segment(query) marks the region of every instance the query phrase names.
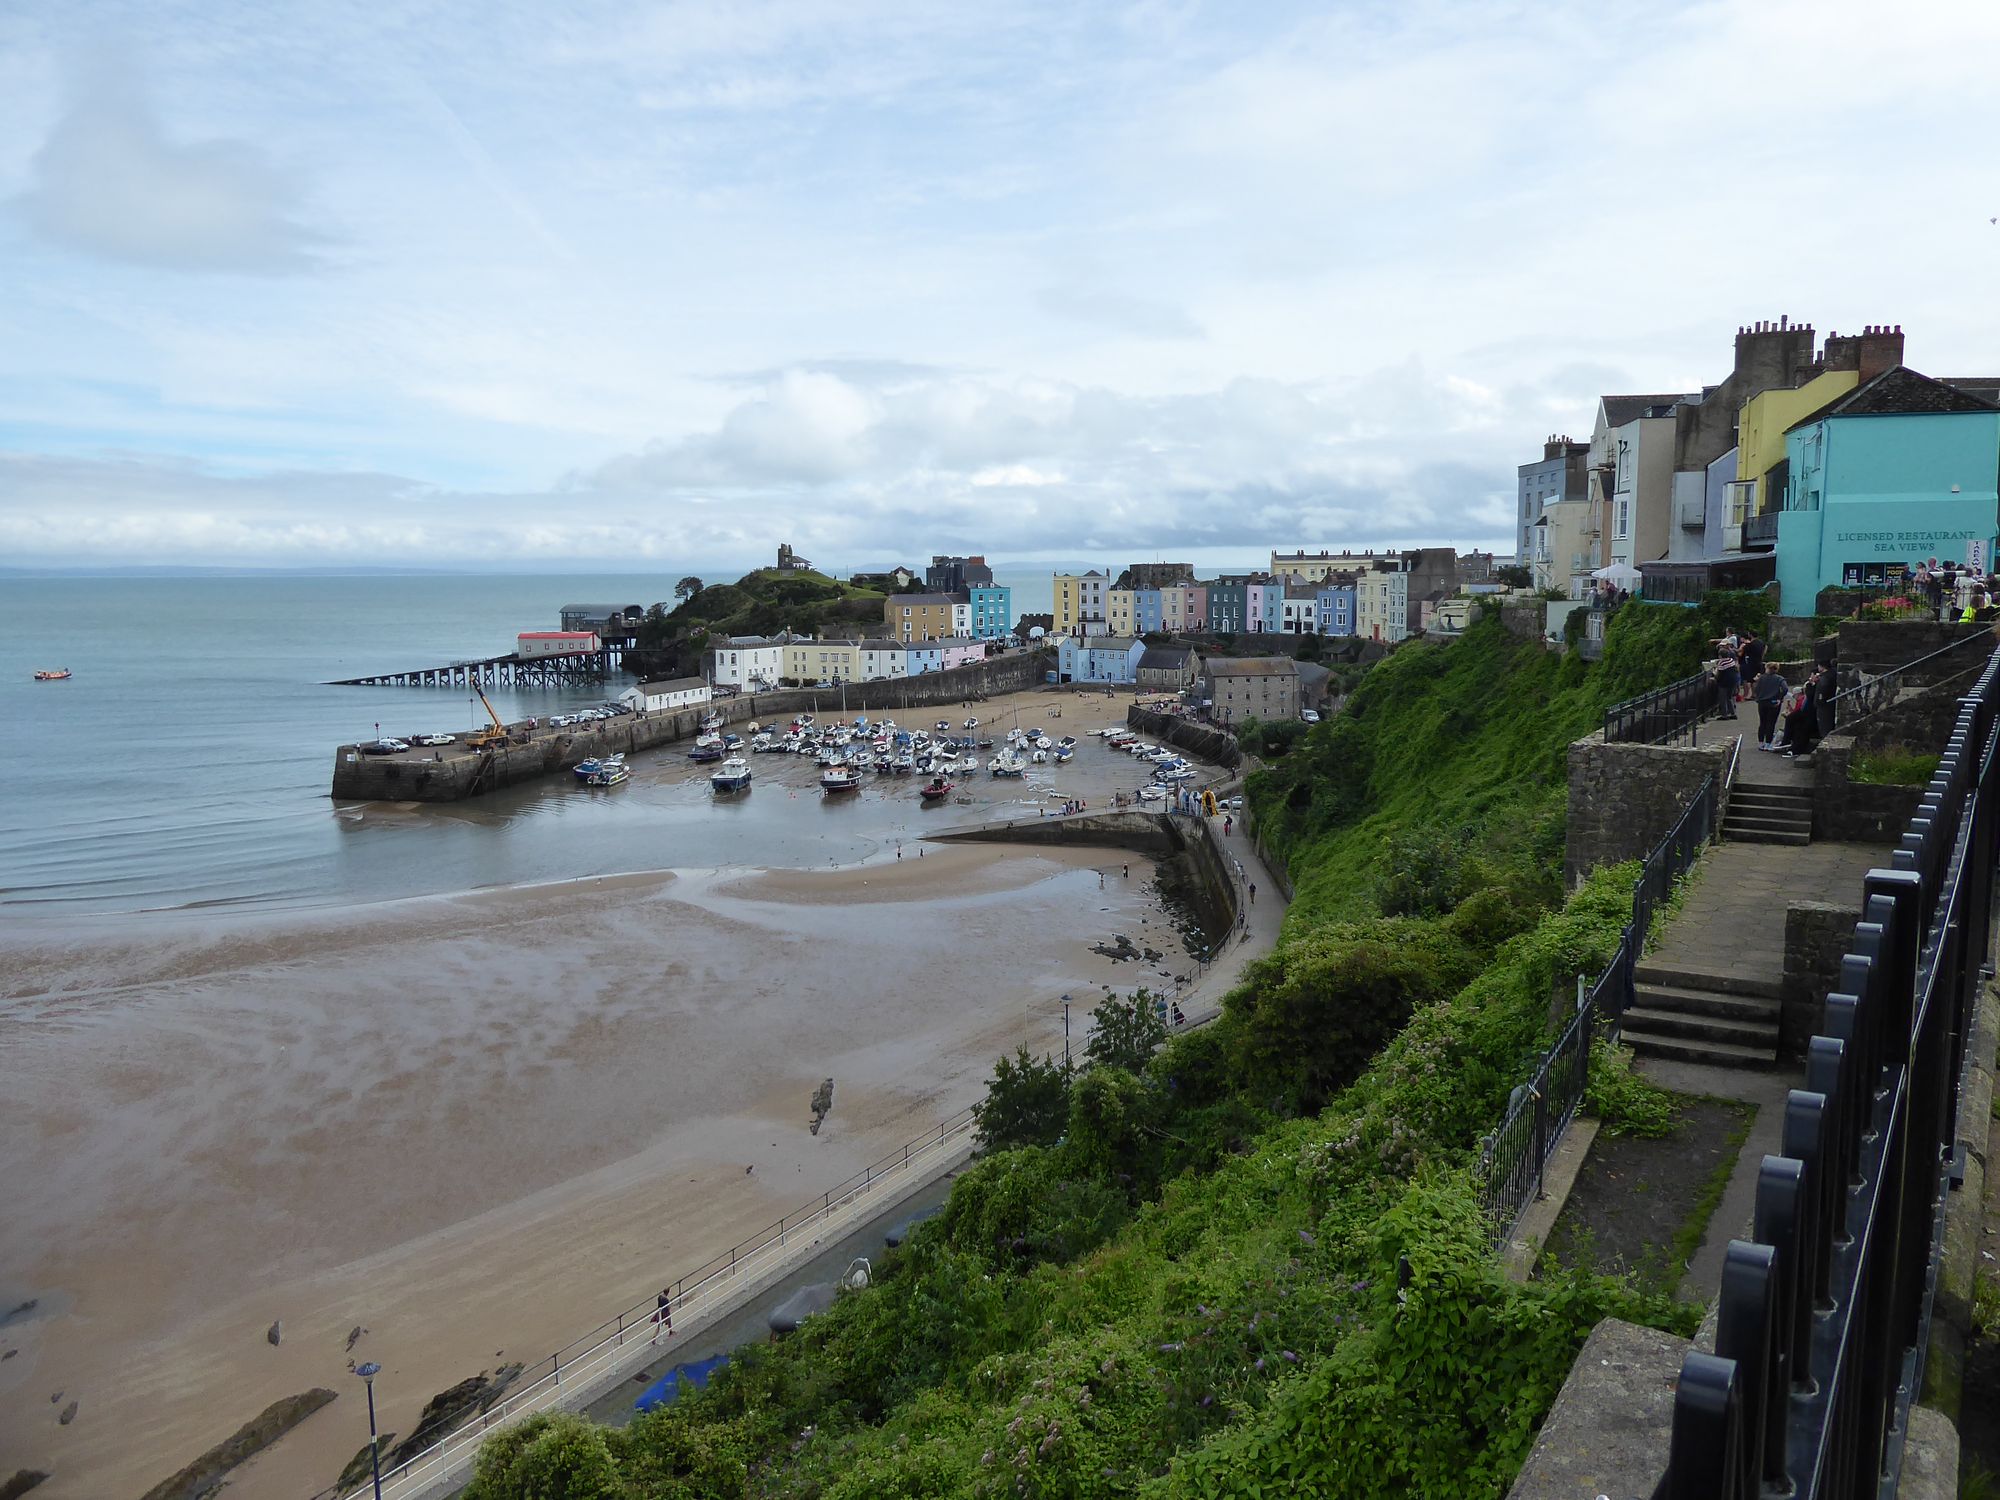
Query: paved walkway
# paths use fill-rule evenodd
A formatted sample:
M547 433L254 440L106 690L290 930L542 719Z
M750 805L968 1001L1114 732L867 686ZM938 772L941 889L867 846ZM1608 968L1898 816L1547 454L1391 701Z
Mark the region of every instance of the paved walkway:
M1870 869L1887 862L1889 851L1882 845L1824 842L1801 846L1725 842L1708 850L1678 916L1666 928L1642 962L1694 973L1780 979L1784 971L1785 907L1794 900L1858 906L1862 877Z
M1701 722L1696 729L1696 744L1704 749L1726 746L1740 734L1743 741L1736 772L1737 781L1758 785L1782 785L1809 788L1813 783L1812 763L1809 757L1803 760L1758 750L1756 741L1758 721L1754 705L1741 705L1736 720L1711 719Z

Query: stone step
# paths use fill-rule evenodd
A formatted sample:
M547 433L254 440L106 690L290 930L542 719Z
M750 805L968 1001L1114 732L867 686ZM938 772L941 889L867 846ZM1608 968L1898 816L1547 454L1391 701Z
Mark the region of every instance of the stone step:
M1749 1022L1777 1024L1782 1004L1778 999L1760 995L1727 994L1717 991L1651 983L1635 984L1635 1004L1652 1010L1702 1014Z
M1808 833L1761 830L1734 830L1725 828L1725 838L1732 842L1753 843L1798 846L1809 846L1811 841Z
M1640 1057L1653 1057L1705 1065L1743 1069L1770 1070L1776 1067L1775 1047L1756 1047L1667 1036L1636 1031L1628 1027L1622 1034L1622 1041Z
M1626 1012L1623 1023L1628 1030L1635 1028L1644 1034L1769 1049L1774 1055L1778 1045L1779 1027L1775 1014L1767 1021L1748 1021L1635 1005Z
M1777 805L1810 808L1814 799L1809 788L1740 782L1730 792L1730 806L1747 805Z
M1634 968L1635 984L1740 996L1763 997L1775 1001L1783 998L1783 982L1781 977L1701 969L1690 966L1643 961Z
M1794 814L1772 811L1740 812L1733 809L1723 825L1726 833L1744 829L1780 832L1810 833L1811 823L1810 814Z

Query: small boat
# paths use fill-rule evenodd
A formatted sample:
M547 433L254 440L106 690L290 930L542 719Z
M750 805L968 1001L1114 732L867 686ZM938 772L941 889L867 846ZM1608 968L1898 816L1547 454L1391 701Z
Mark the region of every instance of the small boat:
M719 714L711 713L704 716L700 721L699 728L705 732L719 730L723 722Z
M1037 765L1046 764L1048 760L1048 753L1045 749L1037 748L1032 753L1031 757L1032 763Z
M953 790L954 783L938 776L920 790L920 797L925 801L941 800Z
M598 759L593 757L581 761L573 768L576 778L581 782L586 782L601 769L602 762Z
M821 774L819 781L822 788L826 793L833 793L858 790L859 782L850 769L843 765L830 766Z
M1163 800L1166 795L1166 787L1156 782L1147 784L1139 788L1137 795L1141 801Z
M988 764L988 770L993 776L1000 777L1018 778L1024 774L1027 763L1011 750L1006 750L995 756Z
M747 787L753 778L748 760L738 756L726 759L710 774L711 788L717 793L732 792Z
M69 680L73 674L71 669L65 668L37 670L33 673L34 680L40 682Z
M1065 763L1073 757L1074 747L1067 745L1059 745L1052 753L1052 758L1056 764Z
M593 788L613 787L621 784L629 779L629 773L623 763L606 763L593 772L584 784Z
M689 759L699 763L718 762L724 758L724 752L720 744L703 744L698 742L689 752Z
M768 733L758 733L752 737L749 747L753 753L772 753L778 751L783 747Z

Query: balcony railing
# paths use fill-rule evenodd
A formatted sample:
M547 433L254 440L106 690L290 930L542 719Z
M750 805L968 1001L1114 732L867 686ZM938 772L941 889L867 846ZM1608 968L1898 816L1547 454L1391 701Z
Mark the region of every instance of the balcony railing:
M1778 534L1778 511L1770 511L1744 519L1741 538L1745 546L1762 545L1775 545Z

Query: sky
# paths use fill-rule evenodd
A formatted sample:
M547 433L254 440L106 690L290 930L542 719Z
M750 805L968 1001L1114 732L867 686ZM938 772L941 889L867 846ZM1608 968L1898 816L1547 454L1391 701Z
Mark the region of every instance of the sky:
M725 569L768 560L780 540L819 560L1253 555L1270 547L1446 544L1512 549L1515 469L1557 431L1587 436L1599 392L1697 389L1726 375L1736 327L1783 314L1827 330L1900 322L1912 366L1943 376L2000 372L1999 8L1988 0L1671 3L1157 3L676 0L663 4L15 0L0 9L0 564L410 565Z

